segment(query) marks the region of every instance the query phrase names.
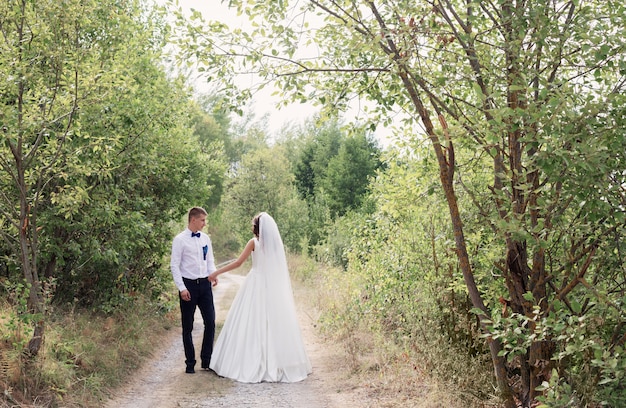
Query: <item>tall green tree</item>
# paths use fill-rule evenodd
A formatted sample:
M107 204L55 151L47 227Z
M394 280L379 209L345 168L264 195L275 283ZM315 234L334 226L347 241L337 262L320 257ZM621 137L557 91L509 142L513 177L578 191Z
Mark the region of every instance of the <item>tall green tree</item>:
M327 228L332 224L332 216L327 197L323 190L322 185L327 173L329 162L336 156L345 137L342 133L339 124L335 119L322 123L316 120L307 122L300 130L298 141L300 146L290 157L292 161L292 169L295 179L295 185L299 195L308 205L308 223L302 224L300 228L305 230L308 243L306 250L313 248L324 240Z
M47 186L66 171L65 159L73 153L67 148L72 140L86 137L80 133L79 107L95 98L99 77L98 61L106 65L114 39L101 29L104 21L97 18L108 14L115 21L119 21L115 8L108 11L93 2L72 2L65 4L50 2L8 1L0 5L1 28L2 32L0 73L1 83L3 144L0 161L3 184L2 192L3 238L13 253L19 254L19 267L29 288L28 306L34 317L34 332L27 351L37 355L44 335L44 299L38 266L40 231L38 216ZM67 193L79 198L85 191L79 187L69 187ZM88 148L96 148L96 143L87 143ZM86 20L85 15L95 16L94 20Z
M303 230L301 226L306 223L307 217L306 205L299 198L293 184L293 175L290 168L289 163L280 146L260 148L243 156L241 161L231 173L226 194L223 203L227 221L239 235L240 243L245 243L250 237L250 221L255 214L264 211L276 218L280 228L284 243L293 250L299 250Z
M46 303L53 294L57 299L92 303L105 301L115 294L149 286L159 268L169 230L168 220L177 217L195 199L194 194L208 196L206 171L197 163L208 159L198 157L197 140L190 134L189 97L181 83L171 83L158 61L165 33L162 19L136 1L108 2L53 2L9 1L0 4L0 54L2 144L0 148L0 184L3 248L11 261L11 270L19 273L15 284L25 283L28 288L28 315L20 317L33 324L33 334L26 348L33 355L37 355L44 336ZM45 282L57 283L58 292L44 290Z
M362 204L369 190L369 186L377 170L381 167L380 150L376 142L361 129L354 129L351 135L342 130L338 121L335 119L324 122L314 121L309 122L298 131L299 139L289 141L284 145L297 145L297 148L292 149L291 158L296 187L300 196L307 202L309 209L308 239L311 247L315 246L321 242L327 229L335 218L343 215L352 210L357 210Z
M333 120L320 125L315 122L309 122L302 130L304 134L302 135L303 145L298 156L295 160L294 169L294 174L296 178L296 184L298 191L303 198L308 199L312 199L326 175L329 163L338 153L341 145L345 137L340 130L338 121Z
M380 152L374 140L362 134L358 134L345 139L336 155L329 160L325 176L321 181L320 186L328 196L331 213L335 215L344 215L347 211L357 209L361 206L369 188L370 183L381 165L380 158Z
M208 168L209 179L206 180L206 184L212 187L212 192L204 201L204 206L208 209L216 208L219 204L224 191L224 185L226 172L229 161L229 156L233 157L232 138L229 134L230 118L226 113L213 108L213 103L209 97L200 98L200 104L193 111L192 119L194 134L200 142L202 153L207 157L213 158L204 164Z
M610 361L617 361L624 345L623 267L615 271L608 266L622 265L619 239L625 227L623 137L625 50L624 19L626 12L621 2L596 0L555 2L537 1L370 1L314 0L310 1L262 3L235 0L229 4L259 23L249 32L229 31L223 24L193 24L186 48L216 78L215 71L232 81L232 74L254 65L265 80L276 80L284 94L294 100L316 99L334 109L345 107L353 95L365 97L375 104L373 123L389 123L398 110L406 113L405 132L419 124L421 131L413 138L427 137L437 159L440 185L448 207L459 268L491 352L495 375L505 405L531 407L539 397L547 399L560 374L576 368L580 355L594 351L597 358L589 363L597 385L619 387L621 365L612 372ZM462 199L469 199L499 242L499 280L493 284L512 314L503 317L500 305L479 288L477 281L487 273L474 269L459 199L459 189L468 189ZM566 322L597 315L600 329L589 332ZM488 162L490 180L464 185L464 175L484 171ZM316 45L316 57L300 56L298 46ZM456 160L463 149L476 155L476 160L462 164ZM563 326L580 335L562 337ZM577 342L581 336L590 342Z

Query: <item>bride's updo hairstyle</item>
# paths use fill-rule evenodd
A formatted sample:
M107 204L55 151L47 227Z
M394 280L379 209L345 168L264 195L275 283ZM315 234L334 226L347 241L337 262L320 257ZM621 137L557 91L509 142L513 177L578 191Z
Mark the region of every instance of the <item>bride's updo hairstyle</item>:
M258 238L259 238L260 232L260 220L261 214L259 214L255 216L252 221L253 230L253 234Z

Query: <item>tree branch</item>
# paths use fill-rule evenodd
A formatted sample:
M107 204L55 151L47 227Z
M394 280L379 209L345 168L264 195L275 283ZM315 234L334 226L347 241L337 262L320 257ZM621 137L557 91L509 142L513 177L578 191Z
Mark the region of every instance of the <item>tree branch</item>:
M565 299L566 297L578 284L583 282L583 278L587 271L595 254L597 247L595 244L590 249L590 250L584 263L579 270L577 276L566 285L562 289L556 296L556 299L561 300ZM552 302L546 311L546 315L547 314L554 310L554 302Z

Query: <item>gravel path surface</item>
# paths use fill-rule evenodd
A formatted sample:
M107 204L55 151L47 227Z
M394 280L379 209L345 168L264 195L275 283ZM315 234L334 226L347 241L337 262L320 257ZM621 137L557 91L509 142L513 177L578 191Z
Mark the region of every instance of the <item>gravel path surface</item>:
M219 377L215 373L197 369L195 374L185 374L183 347L179 327L174 328L163 343L161 350L155 351L153 358L138 371L132 381L121 389L117 390L104 407L109 408L235 407L278 408L346 408L361 406L355 402L356 396L350 391L342 390L337 380L340 370L337 366L338 358L332 354L337 351L325 344L317 337L314 326L315 320L298 306L301 326L307 351L313 366L313 373L304 381L297 383L273 383L245 384ZM218 323L223 322L233 297L245 277L228 273L221 276L219 285L213 289ZM202 336L202 319L198 312L194 329L194 340L198 352Z

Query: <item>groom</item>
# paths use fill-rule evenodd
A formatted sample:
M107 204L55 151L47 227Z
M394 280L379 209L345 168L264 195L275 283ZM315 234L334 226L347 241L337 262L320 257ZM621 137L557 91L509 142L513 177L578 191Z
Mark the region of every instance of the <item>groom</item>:
M182 337L186 360L186 373L195 374L196 358L192 335L195 311L197 306L200 310L204 325L204 333L200 356L202 369L209 369L213 346L215 331L215 311L211 283L216 280L209 280L208 276L216 270L211 241L208 235L201 231L206 225L207 212L202 207L194 207L189 210L187 228L175 237L172 244L171 259L171 272L175 283L179 291L179 297L182 325Z

